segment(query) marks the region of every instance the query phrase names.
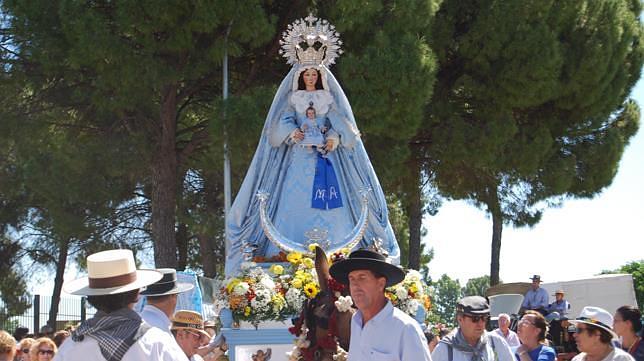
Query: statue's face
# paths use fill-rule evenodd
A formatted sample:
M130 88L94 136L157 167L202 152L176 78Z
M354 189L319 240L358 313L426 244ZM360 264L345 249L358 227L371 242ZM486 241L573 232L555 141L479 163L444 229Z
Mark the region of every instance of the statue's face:
M304 82L308 89L309 88L314 88L318 78L318 73L316 69L311 68L306 70L305 69L303 76Z

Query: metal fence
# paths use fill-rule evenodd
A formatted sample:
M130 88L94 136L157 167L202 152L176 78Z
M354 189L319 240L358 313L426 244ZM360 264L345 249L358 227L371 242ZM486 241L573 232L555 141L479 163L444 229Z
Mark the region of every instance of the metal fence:
M23 326L29 328L30 333L37 333L49 322L49 312L52 301L52 297L43 295L34 295L29 309L21 315L12 315L7 312L4 302L0 301L0 328L8 331L13 332L17 326ZM61 297L56 319L55 330L63 329L68 324L75 324L93 316L96 310L87 303L85 297Z

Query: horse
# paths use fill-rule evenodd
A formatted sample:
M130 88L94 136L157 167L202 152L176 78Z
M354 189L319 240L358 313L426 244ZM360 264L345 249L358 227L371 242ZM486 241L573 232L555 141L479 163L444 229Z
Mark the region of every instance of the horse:
M296 347L291 355L291 360L319 361L330 361L341 359L346 357L350 341L351 318L356 309L340 311L336 306L337 294L345 296L349 293L347 287L339 284L330 276L327 256L321 248L316 246L315 251L315 266L320 288L320 292L312 299L306 301L303 307L302 312L291 331L294 335L298 336L301 342L296 342Z

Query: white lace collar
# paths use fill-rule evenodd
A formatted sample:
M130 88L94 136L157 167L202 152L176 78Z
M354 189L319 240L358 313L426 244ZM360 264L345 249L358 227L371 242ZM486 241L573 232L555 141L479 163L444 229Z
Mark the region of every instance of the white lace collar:
M333 98L329 91L325 90L319 90L311 91L299 90L294 92L293 92L290 98L291 103L295 108L298 113L305 113L306 110L312 102L315 109L317 116L323 115L327 113L331 104L333 103Z

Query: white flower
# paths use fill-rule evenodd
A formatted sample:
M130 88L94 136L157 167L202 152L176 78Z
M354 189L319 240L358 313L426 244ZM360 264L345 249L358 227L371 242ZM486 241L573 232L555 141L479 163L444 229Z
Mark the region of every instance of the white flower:
M335 300L335 305L339 312L346 312L350 310L353 303L351 296L340 296L336 302Z
M418 300L412 299L409 303L409 312L410 314L415 315L420 304L419 304Z
M246 271L252 268L257 266L258 265L254 262L242 262L240 267L242 271Z
M248 291L250 288L249 284L245 282L239 282L233 289L233 294L238 296L245 295Z
M410 269L407 273L405 280L414 281L419 281L422 279L422 275L416 270Z
M271 290L275 288L275 284L274 282L269 276L265 275L260 278L260 284L266 288L270 290Z
M396 297L401 300L403 300L407 299L408 295L408 291L404 288L403 287L400 287L396 288Z
M299 308L301 304L302 299L302 295L300 290L295 288L291 288L285 293L285 298L288 304L294 307Z

